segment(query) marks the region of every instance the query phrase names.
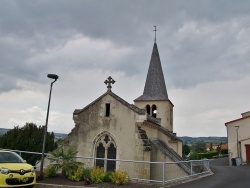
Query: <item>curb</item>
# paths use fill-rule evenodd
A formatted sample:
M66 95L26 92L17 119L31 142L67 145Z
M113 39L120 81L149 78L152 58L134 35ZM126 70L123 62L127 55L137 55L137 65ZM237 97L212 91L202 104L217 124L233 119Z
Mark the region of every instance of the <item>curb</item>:
M194 177L189 177L189 178L178 181L172 182L168 184L165 185L165 187L170 187L183 184L190 182L195 181L199 179L201 179L215 174L211 171L209 172L204 174L198 175L192 176Z
M36 183L34 187L35 188L94 188L92 187L78 186L64 185L51 184L37 183Z
M158 188L162 188L171 187L193 181L210 176L214 174L211 170L210 172L204 174L198 175L196 175L192 177L182 179L182 180L170 182L165 184L164 186L159 184ZM93 188L95 187L78 186L65 185L51 184L39 183L35 183L37 184L33 187L36 188Z

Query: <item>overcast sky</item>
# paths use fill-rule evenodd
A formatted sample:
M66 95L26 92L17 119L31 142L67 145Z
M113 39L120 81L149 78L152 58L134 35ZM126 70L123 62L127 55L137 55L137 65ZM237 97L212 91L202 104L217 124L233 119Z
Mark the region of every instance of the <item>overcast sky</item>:
M73 111L84 107L101 95L106 92L107 88L103 82L110 75L116 82L113 86L112 91L125 100L130 103L142 94L152 51L154 39L154 25L157 25L157 43L159 51L169 98L174 105L174 130L178 136L227 136L226 129L224 123L241 117L241 113L250 111L249 103L250 99L250 0L237 1L233 0L211 0L207 1L195 0L175 1L165 0L128 0L124 1L110 0L35 0L2 0L0 8L0 124L1 128L12 128L17 125L22 126L27 122L33 122L40 126L45 124L51 78L47 78L47 73L53 73L59 75L59 79L54 83L53 87L48 130L63 133L69 133L74 126L73 117Z

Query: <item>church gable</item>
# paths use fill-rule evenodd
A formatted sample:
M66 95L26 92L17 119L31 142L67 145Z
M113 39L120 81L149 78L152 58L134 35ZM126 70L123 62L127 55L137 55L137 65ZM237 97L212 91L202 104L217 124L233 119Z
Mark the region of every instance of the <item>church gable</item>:
M145 110L139 108L132 104L130 104L112 92L111 91L107 91L107 92L91 103L82 109L76 109L73 114L73 118L76 126L80 125L80 122L84 122L89 124L87 125L89 125L93 124L92 120L95 116L95 120L99 119L99 121L110 121L117 118L116 116L124 115L124 112L140 115L145 114ZM96 125L99 122L95 122Z
M126 103L114 97L115 95L111 92L106 92L106 93L88 105L84 108L80 110L75 110L73 116L74 121L76 126L81 126L81 127L84 131L88 131L91 128L95 128L108 124L114 124L116 120L120 118L119 116L124 113L125 110L128 113L138 113L130 108L129 109L128 103Z
M88 142L89 145L94 144L90 142L95 136L104 131L107 131L119 138L118 141L121 140L126 146L125 142L131 142L131 148L133 147L135 138L138 131L136 124L136 121L140 116L145 114L145 110L140 109L132 104L130 104L115 94L110 90L109 90L97 99L82 109L75 110L73 116L75 124L75 128L71 131L69 140L75 140L79 143L85 144Z

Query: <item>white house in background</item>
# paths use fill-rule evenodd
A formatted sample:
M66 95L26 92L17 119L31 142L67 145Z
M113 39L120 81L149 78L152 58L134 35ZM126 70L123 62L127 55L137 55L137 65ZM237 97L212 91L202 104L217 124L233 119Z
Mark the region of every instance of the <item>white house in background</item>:
M229 158L229 162L231 165L231 159L234 158L238 158L236 157L242 158L242 162L250 162L250 111L244 113L241 113L242 117L225 123L225 125L227 128L228 144Z

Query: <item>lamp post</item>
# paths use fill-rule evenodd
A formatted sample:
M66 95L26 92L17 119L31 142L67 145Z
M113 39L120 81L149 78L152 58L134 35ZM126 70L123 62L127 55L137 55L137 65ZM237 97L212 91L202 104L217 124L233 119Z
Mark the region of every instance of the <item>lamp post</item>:
M237 141L237 157L239 157L239 150L238 137L238 132L239 126L234 126L236 127L236 131Z
M43 177L43 170L44 156L45 152L46 138L47 134L48 120L49 114L50 104L52 89L53 83L56 82L59 77L58 75L52 74L48 74L47 77L55 80L52 83L51 81L50 89L49 98L47 110L46 121L44 129L43 143L42 154L41 162L40 171L40 178L42 181Z

